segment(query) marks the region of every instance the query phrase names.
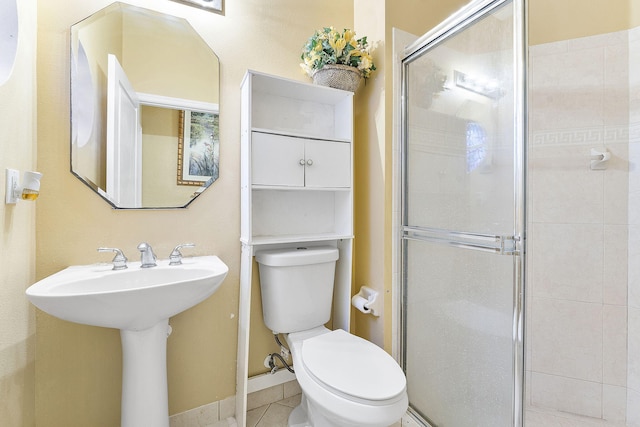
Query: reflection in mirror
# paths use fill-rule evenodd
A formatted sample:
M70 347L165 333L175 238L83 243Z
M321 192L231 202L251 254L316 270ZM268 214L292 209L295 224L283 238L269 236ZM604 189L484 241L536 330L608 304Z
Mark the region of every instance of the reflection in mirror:
M18 23L17 0L3 0L0 4L0 85L3 85L8 79L12 71L16 56L18 41Z
M116 208L168 208L185 207L219 177L219 63L217 57L186 20L121 3L115 3L71 27L71 167L74 174Z

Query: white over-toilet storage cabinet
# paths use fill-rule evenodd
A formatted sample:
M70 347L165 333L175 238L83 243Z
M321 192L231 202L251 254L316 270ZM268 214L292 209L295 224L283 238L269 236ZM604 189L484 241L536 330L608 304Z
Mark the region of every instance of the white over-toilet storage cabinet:
M248 70L241 86L241 232L242 254L241 262L236 415L239 427L246 427L246 394L293 378L286 370L278 371L276 380L269 375L248 379L249 336L251 291L252 276L258 273L254 268L253 258L256 250L297 246L330 245L338 248L340 257L337 263L332 320L334 327L349 331L352 264L353 220L353 93L273 76Z

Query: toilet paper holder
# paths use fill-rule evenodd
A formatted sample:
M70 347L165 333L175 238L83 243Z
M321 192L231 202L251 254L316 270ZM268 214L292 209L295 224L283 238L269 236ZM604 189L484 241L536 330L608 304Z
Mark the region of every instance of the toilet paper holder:
M361 286L360 290L357 294L352 297L351 302L352 306L353 306L361 312L367 314L371 314L375 316L380 316L379 310L376 303L376 300L378 296L378 292L366 286Z

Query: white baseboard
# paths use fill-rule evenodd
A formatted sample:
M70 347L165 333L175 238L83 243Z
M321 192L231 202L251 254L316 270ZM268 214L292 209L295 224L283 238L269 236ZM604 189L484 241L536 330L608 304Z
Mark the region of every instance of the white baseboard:
M264 374L255 376L248 379L247 393L251 393L265 389L285 383L296 379L296 375L292 373L285 369L282 369L273 374L269 373Z

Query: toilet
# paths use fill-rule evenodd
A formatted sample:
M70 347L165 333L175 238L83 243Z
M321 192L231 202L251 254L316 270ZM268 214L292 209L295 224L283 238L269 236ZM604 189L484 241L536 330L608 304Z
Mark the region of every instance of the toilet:
M322 326L330 319L333 295L335 266L339 256L338 248L326 246L257 251L256 256L259 267L264 322L275 334L284 333L292 355L294 370L302 391L302 403L292 411L288 423L289 427L387 427L400 420L408 406L405 377L401 368L391 356L374 344L340 329L332 331Z

